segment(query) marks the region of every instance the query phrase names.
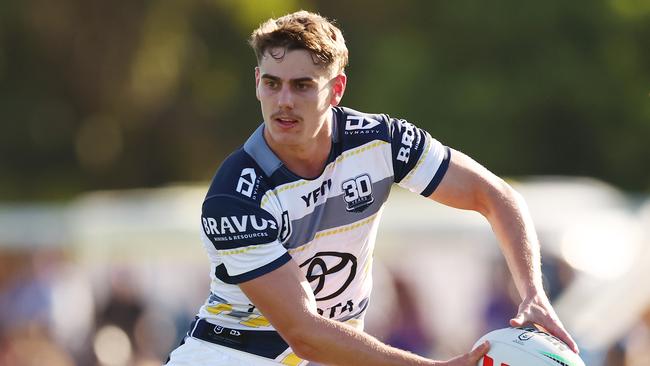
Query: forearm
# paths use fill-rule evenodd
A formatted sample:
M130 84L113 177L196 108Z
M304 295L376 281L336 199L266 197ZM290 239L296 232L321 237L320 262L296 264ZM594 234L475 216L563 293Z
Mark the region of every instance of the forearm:
M535 230L526 205L522 197L504 181L463 153L453 149L449 167L442 182L429 198L455 208L477 211L487 218L495 233L521 296L524 298L538 294L542 290L539 246Z
M319 316L314 314L310 321L310 325L304 328L305 332L301 334L295 334L289 337L295 341L290 343L299 356L308 360L332 366L338 365L345 366L368 365L386 366L401 365L441 365L442 363L430 360L408 352L386 345L375 338L348 325Z
M497 238L519 293L523 299L538 296L543 293L541 269L540 247L533 222L523 197L505 182L501 181L495 185L495 193L490 195L490 202L485 205L486 209L483 213L489 222Z

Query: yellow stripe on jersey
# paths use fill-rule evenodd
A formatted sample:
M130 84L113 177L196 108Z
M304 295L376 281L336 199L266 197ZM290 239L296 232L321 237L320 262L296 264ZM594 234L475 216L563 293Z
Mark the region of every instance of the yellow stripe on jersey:
M219 303L219 304L211 306L206 307L206 310L212 314L216 314L215 315L219 314L223 312L228 312L232 311L233 307L231 304Z
M376 218L377 212L364 220L348 225L340 227L333 229L322 231L315 234L314 240L327 236L333 235L354 230L370 223ZM313 241L297 248L289 249L288 251L290 254L302 251L306 249L312 245Z
M341 155L333 162L327 165L324 170L323 174L329 170L333 169L336 165L341 163L341 162L349 157L365 152L384 145L389 143L379 140L374 142L348 151ZM267 203L272 195L276 196L280 193L289 190L302 186L311 182L306 180L300 180L300 181L285 185L277 188L273 190L267 191L261 201L260 207L264 208Z
M290 353L289 355L284 358L281 362L281 364L291 366L298 366L303 360L293 353Z
M235 249L229 250L217 250L217 254L222 256L231 255L242 254L248 252L248 251L260 248L260 246L258 245L252 245L254 246L249 246L242 248Z
M375 148L389 143L381 140L379 140L370 144L354 149L348 151L340 156L336 159L336 163L339 163L345 159L349 157Z
M372 222L376 217L378 213L375 213L364 220L345 226L325 231L319 232L315 235L315 240L322 237L329 236L337 234L354 230L360 227L368 224Z
M254 328L261 327L267 327L271 325L269 321L263 316L259 315L245 321L241 321L240 324L251 327L256 327Z
M427 144L420 158L416 164L407 175L401 182L401 184L406 182L410 179L411 179L414 174L422 164L431 150L432 148L431 138L427 139L426 140Z

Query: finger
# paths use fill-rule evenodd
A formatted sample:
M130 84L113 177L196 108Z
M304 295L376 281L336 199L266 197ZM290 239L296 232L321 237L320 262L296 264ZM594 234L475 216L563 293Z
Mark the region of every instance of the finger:
M573 339L558 320L555 320L546 318L542 318L542 321L532 321L531 323L539 329L556 337L564 342L573 352L577 354L579 353L579 349L576 342ZM522 320L522 324L526 324L526 320Z
M550 326L545 326L547 332L553 335L563 341L571 350L577 354L579 353L579 349L577 344L566 330L562 326L555 323L550 324Z
M488 341L485 341L471 351L468 356L473 363L477 362L485 355L486 355L490 348L490 345Z
M509 322L512 327L520 327L524 325L525 319L524 315L520 313L515 317L511 319L510 320Z

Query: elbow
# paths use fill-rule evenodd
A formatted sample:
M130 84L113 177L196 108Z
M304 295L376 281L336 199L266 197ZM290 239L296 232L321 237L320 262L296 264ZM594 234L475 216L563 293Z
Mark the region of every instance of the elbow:
M312 340L313 330L305 329L302 327L294 327L293 329L283 332L283 336L295 355L304 360L314 361L318 356L318 352L317 348Z
M504 180L496 176L496 180L491 184L487 185L487 188L477 200L477 211L487 218L489 218L495 215L495 213L505 209L509 211L525 205L523 196Z
M317 361L319 357L319 345L323 345L318 335L320 333L316 330L320 328L319 316L309 312L305 312L293 317L293 321L276 325L278 331L291 348L294 353L299 357L310 361Z
M318 359L318 355L317 348L312 345L308 342L303 339L295 339L289 342L288 342L295 355L304 360L314 361Z

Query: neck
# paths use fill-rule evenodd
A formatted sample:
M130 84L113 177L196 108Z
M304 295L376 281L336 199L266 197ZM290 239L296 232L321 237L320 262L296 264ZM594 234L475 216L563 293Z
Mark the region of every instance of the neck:
M304 144L290 145L274 143L265 129L264 136L267 143L270 148L290 171L299 176L310 179L319 176L322 172L326 164L331 149L332 141L332 114L330 113L326 118L325 122L317 134L312 140Z

